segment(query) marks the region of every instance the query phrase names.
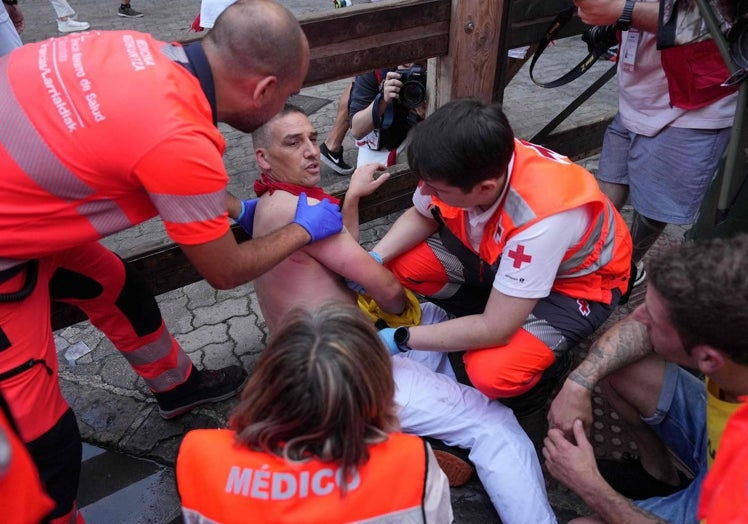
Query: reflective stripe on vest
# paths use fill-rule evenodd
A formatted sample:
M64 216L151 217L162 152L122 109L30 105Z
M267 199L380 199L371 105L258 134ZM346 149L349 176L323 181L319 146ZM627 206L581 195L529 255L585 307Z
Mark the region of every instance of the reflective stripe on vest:
M516 140L512 171L504 200L486 226L480 245L480 256L489 265L499 260L508 240L546 217L581 206L594 206L595 217L580 241L576 245L569 247L558 269L554 290L564 293L569 288L568 295L600 301L610 301L610 289L622 287L630 271L630 258L626 259L624 251L631 247L619 246L621 235L627 235L625 224L608 200L602 193L592 175L581 167L558 155L539 146ZM446 224L465 246L470 246L466 226L467 214L465 210L449 206L432 195L432 205L438 206Z
M347 479L347 492L344 497L339 487L343 480L337 465L316 460L299 463L290 463L277 456L253 450L234 442L234 432L226 430L193 430L186 435L179 450L176 469L177 481L184 514L195 518L195 522L244 522L293 523L392 522L424 522L423 502L425 494L427 458L425 444L420 438L402 434L391 434L386 442L369 446L370 458L353 477Z
M4 124L0 129L0 142L14 161L27 175L32 180L50 194L69 202L88 198L94 195L94 191L62 164L57 157L48 147L26 116L13 93L9 83L8 74L9 54L0 59L0 90L5 96L0 97L0 119ZM81 202L77 207L80 214L87 217L93 229L103 236L129 227L133 225L119 207L112 201Z

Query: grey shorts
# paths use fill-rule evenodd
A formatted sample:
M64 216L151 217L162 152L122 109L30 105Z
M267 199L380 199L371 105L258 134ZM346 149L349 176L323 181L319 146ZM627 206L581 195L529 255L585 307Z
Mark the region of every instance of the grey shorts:
M729 140L730 128L714 130L667 127L653 137L639 135L625 129L618 113L605 133L597 177L600 181L629 185L631 204L637 212L648 218L670 224L687 225L694 223L703 198L716 171L717 166Z

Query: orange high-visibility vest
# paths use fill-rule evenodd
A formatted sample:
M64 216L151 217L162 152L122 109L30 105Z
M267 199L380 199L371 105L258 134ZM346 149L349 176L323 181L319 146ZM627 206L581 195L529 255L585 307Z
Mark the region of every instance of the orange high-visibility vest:
M509 239L543 219L555 214L585 205L591 209L593 216L589 229L578 244L568 249L560 265L552 290L575 298L610 303L612 298L611 290L618 289L623 294L626 290L631 268L631 239L626 223L599 188L593 175L567 158L543 147L520 140L515 140L514 161L508 188L503 201L487 224L480 243L478 256L490 265L494 265L501 255ZM432 206L438 207L445 224L463 243L467 248L472 249L467 230L468 217L465 210L446 204L432 195Z
M181 444L176 465L177 482L184 514L196 522L241 523L338 523L364 521L375 522L380 518L387 521L425 522L423 504L425 492L427 457L425 443L418 437L401 434L390 434L387 441L369 447L370 458L347 483L347 493L343 497L340 486L343 481L337 464L312 459L304 463L291 463L275 455L250 449L235 442L235 432L228 430L193 430L186 435Z
M23 260L36 258L102 238L160 215L170 237L177 243L192 245L216 240L229 230L224 193L228 179L221 156L226 144L212 120L211 106L197 78L179 63L183 47L159 41L147 34L133 31L92 31L31 43L0 58L0 111L5 115L0 133L0 171L3 177L0 194L0 271Z

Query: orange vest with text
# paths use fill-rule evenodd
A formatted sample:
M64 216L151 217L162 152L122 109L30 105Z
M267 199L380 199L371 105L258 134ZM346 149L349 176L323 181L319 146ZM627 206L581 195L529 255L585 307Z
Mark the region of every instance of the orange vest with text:
M516 138L513 166L504 200L486 226L479 248L479 257L489 265L496 265L509 239L543 219L555 214L586 205L593 216L590 225L582 240L568 249L559 267L552 290L574 298L610 303L612 299L611 290L618 289L622 294L626 291L631 269L631 239L626 223L600 189L593 175L567 158L543 147ZM471 250L466 226L468 218L465 209L449 206L432 195L432 205L438 207L445 225Z
M244 523L326 523L394 521L425 522L423 507L426 480L427 456L425 444L419 437L401 434L390 434L387 441L369 447L370 458L347 483L347 493L343 495L340 488L342 477L336 464L313 459L303 463L291 463L276 455L254 450L235 442L235 432L228 430L193 430L186 435L180 447L176 467L177 482L184 515L191 522Z

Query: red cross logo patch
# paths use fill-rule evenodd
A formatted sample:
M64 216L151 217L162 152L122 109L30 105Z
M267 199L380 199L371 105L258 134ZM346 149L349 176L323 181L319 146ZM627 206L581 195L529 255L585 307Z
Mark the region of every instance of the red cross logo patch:
M524 249L524 245L518 243L516 250L509 250L508 257L514 260L513 267L518 269L521 268L522 264L526 262L529 263L532 261L532 256L525 254Z
M590 307L588 301L583 299L577 299L578 308L581 314L585 317L589 316L590 312Z

